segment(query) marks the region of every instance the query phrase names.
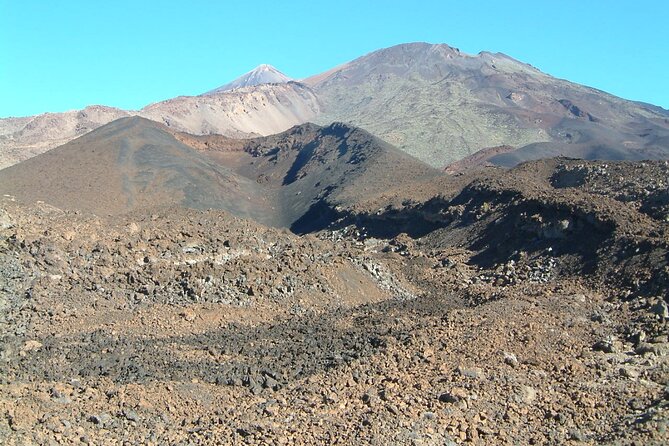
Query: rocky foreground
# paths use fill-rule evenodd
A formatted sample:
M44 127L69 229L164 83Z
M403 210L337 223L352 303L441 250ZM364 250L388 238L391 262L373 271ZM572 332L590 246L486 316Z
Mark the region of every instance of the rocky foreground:
M301 236L240 219L221 211L197 211L173 207L106 218L2 197L0 216L0 441L4 444L427 444L666 444L669 440L669 343L667 338L669 273L669 165L665 163L591 163L561 159L527 164L510 171L492 169L464 176L440 178L410 190L376 195L352 207L334 207L332 223L324 230Z

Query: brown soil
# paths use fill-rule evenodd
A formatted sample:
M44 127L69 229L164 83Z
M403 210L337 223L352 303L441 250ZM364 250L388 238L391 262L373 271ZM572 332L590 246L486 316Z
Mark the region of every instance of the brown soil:
M0 438L4 444L441 444L666 444L669 440L669 342L667 338L669 266L669 226L665 191L669 168L666 162L598 163L561 159L524 164L510 171L491 168L458 176L428 177L378 189L348 201L358 183L348 183L349 193L319 202L329 217L305 236L242 219L220 210L195 210L171 204L109 217L3 197L0 215L0 297L1 313ZM315 170L300 170L305 182Z

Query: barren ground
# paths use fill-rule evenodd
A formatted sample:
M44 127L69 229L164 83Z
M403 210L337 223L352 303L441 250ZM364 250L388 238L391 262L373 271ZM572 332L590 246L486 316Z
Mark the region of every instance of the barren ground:
M3 197L0 212L0 297L1 313L0 438L3 444L427 444L666 444L668 440L669 342L667 338L668 231L667 163L595 163L560 159L527 164L510 171L491 169L460 176L431 179L407 189L381 191L347 207L338 207L329 226L302 236L241 219L222 211L165 207L106 217Z

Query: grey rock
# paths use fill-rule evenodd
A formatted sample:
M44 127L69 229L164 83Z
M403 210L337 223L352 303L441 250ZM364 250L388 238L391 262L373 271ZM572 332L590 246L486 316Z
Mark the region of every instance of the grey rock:
M535 388L528 386L521 386L520 393L520 401L525 404L532 404L536 400L537 396L537 391Z
M511 353L504 352L504 363L514 368L518 366L519 362L515 354Z
M637 379L640 375L640 374L637 370L630 368L624 367L619 370L620 375L632 379Z
M651 353L657 356L666 356L669 352L669 344L657 343L658 344L640 343L636 349L636 353L640 355Z
M475 367L467 368L468 367L459 366L457 370L459 374L468 378L481 379L484 375L483 371L479 368Z
M458 401L459 400L452 395L453 394L447 393L442 393L439 397L439 401L445 403L454 403Z
M652 313L658 316L663 319L669 319L669 307L668 307L666 302L662 301L660 301L651 307L650 310Z
M605 353L615 353L616 350L614 344L611 339L607 339L596 342L593 346L593 350L597 351L601 351Z
M53 401L58 403L61 404L68 404L72 402L71 399L55 388L51 388L50 391L51 397Z
M371 407L372 406L376 405L379 401L380 399L375 389L369 389L362 397L362 401L367 405Z
M112 416L110 414L106 413L101 413L103 414L98 414L89 416L88 421L89 421L99 426L103 426L107 424L112 420Z
M270 376L265 376L264 383L263 381L263 386L264 388L268 388L273 390L277 390L281 387L279 382Z
M455 388L451 390L443 393L439 395L439 401L443 403L456 403L463 400L467 398L467 394L463 389Z
M5 210L1 209L0 210L0 230L2 230L11 229L14 225L9 215Z
M576 429L573 429L569 431L569 435L570 439L581 442L584 442L588 440L587 436L582 432L581 431Z
M123 411L123 416L129 421L135 422L139 422L140 418L138 414L134 410L130 409L127 409Z
M397 416L401 413L400 412L396 405L391 404L387 404L386 407L387 410L392 414L396 416Z

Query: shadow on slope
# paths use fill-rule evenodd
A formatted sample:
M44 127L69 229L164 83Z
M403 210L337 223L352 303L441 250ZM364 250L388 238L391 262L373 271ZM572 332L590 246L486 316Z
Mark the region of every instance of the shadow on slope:
M115 215L173 205L197 209L218 209L271 226L291 228L301 233L327 226L335 214L323 210L343 204L350 206L368 196L402 184L410 184L418 178L439 176L439 172L362 130L339 123L324 127L306 123L276 135L246 140L180 134L152 121L136 117L117 120L63 146L0 172L0 191L28 202L40 200L60 208L80 210L101 215Z

